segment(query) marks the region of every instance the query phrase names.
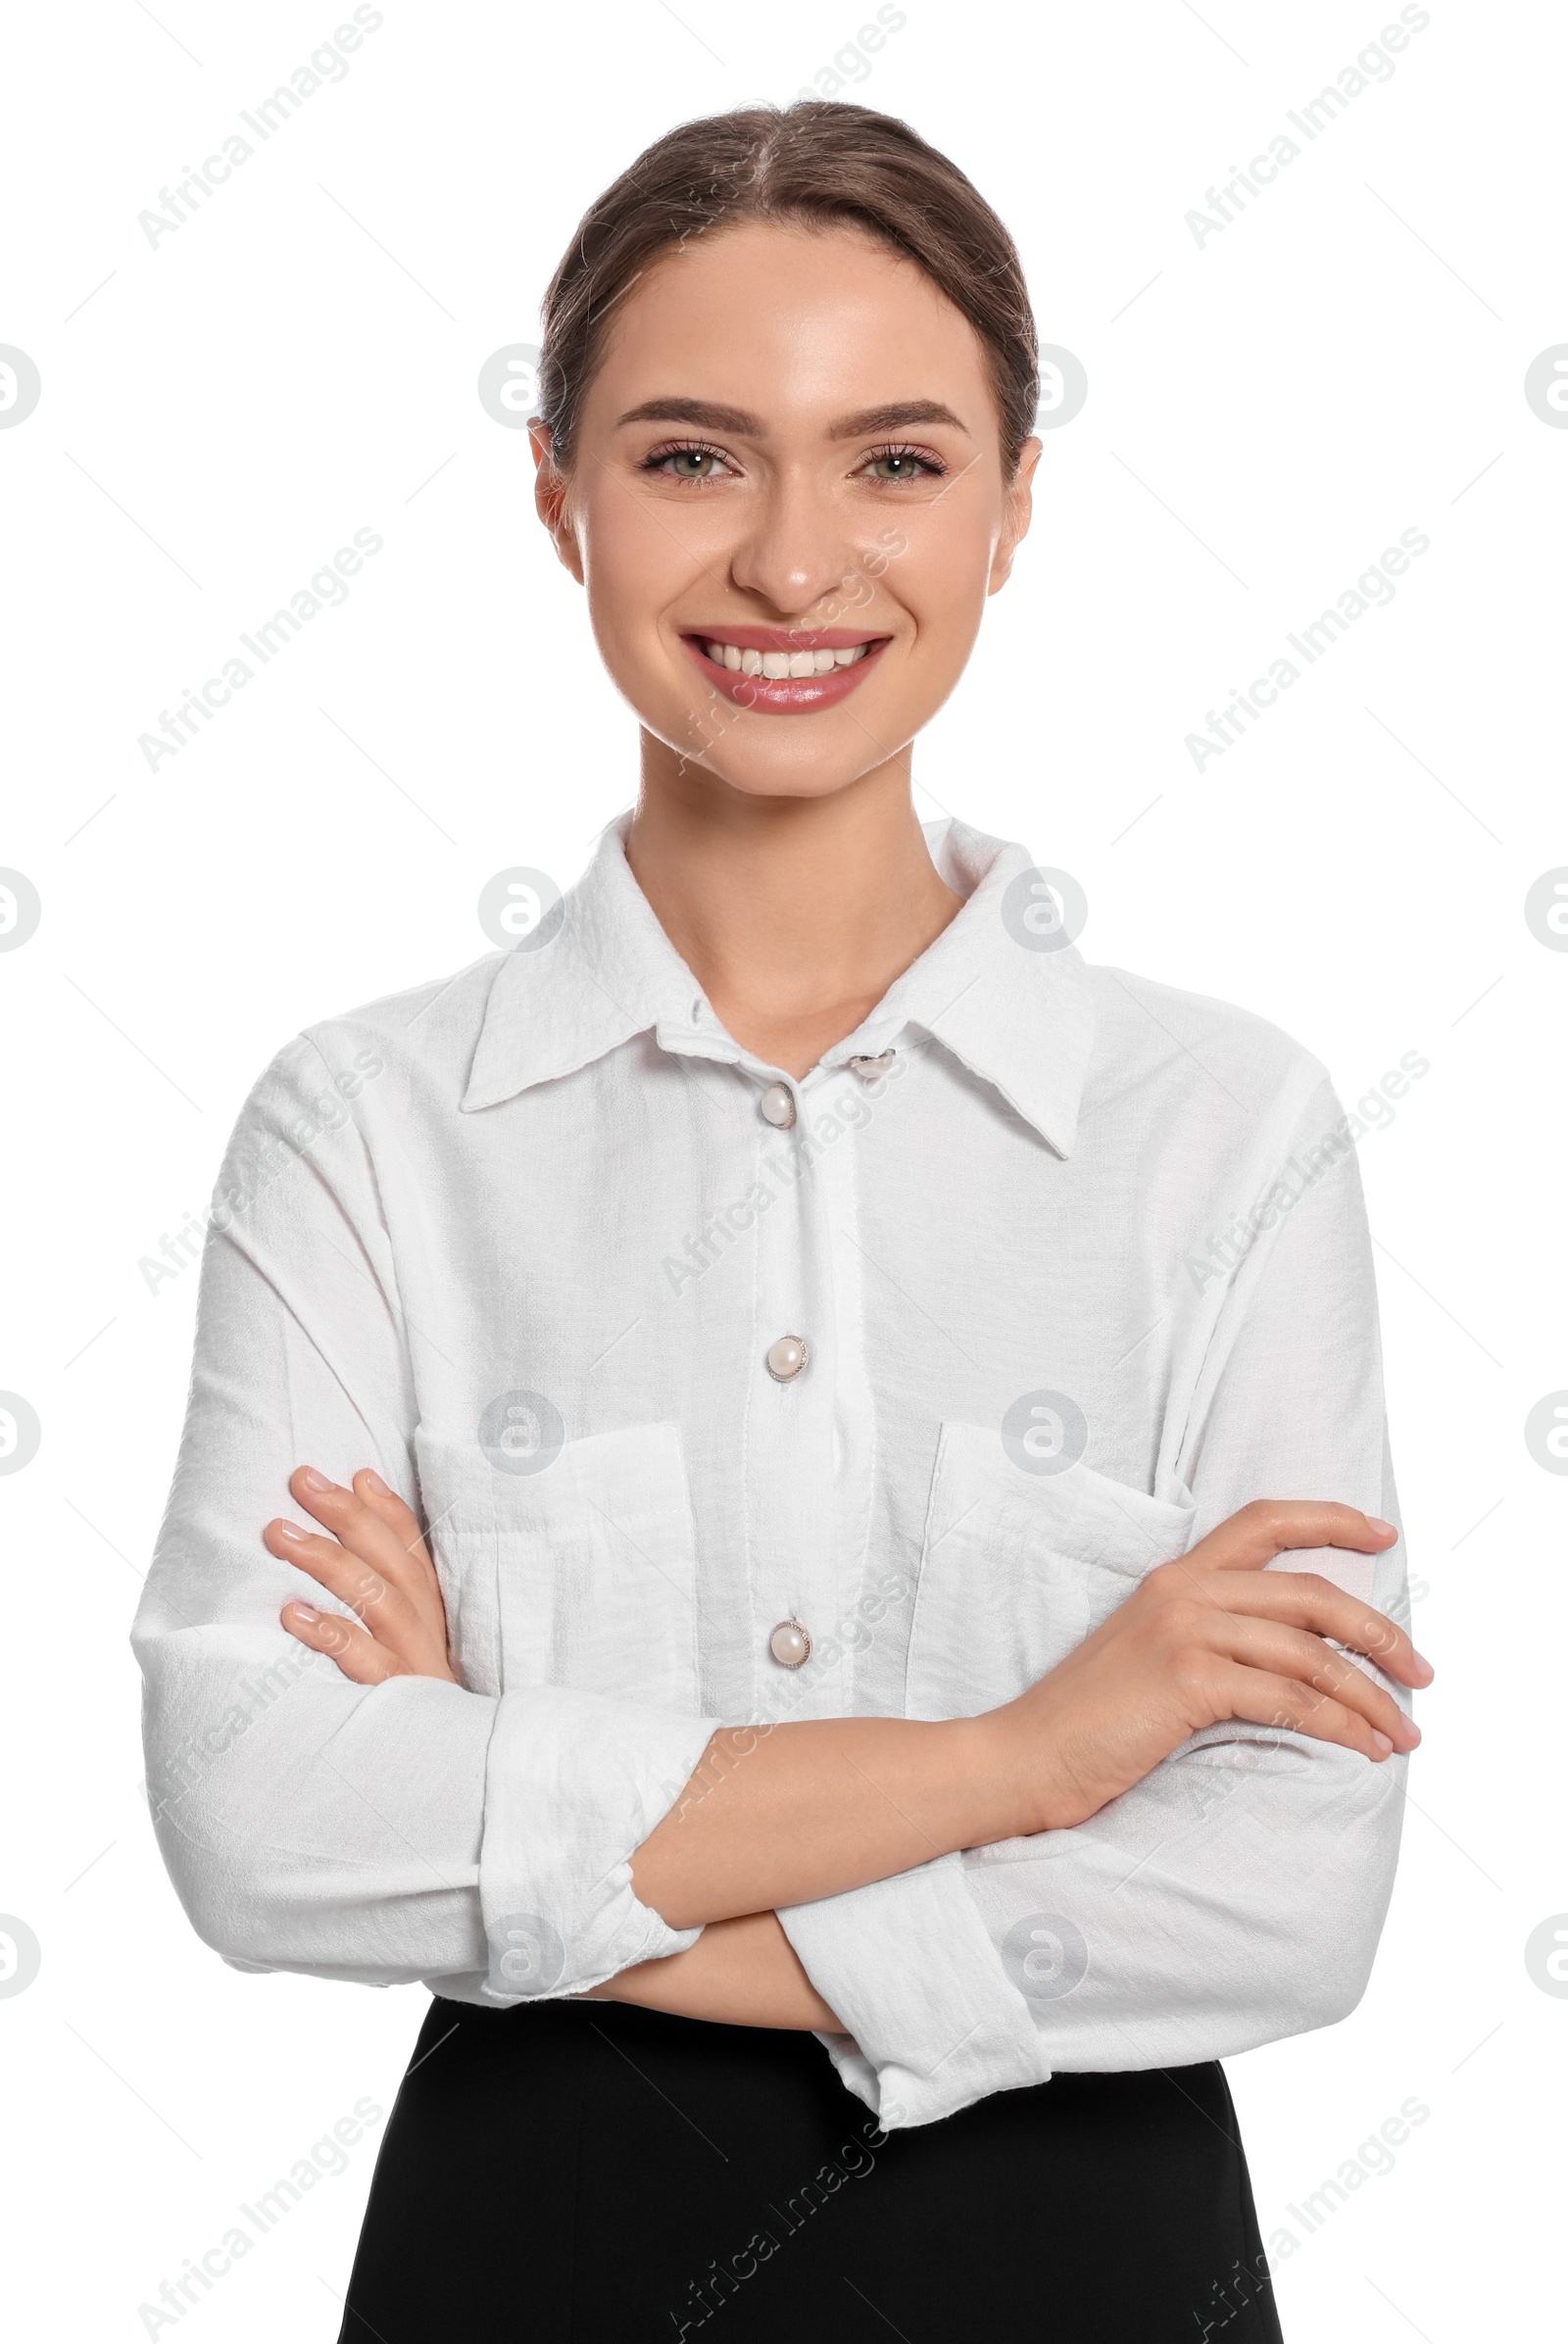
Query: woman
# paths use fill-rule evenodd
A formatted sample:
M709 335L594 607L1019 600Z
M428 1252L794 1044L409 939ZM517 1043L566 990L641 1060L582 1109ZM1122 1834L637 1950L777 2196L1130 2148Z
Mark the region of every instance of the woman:
M648 150L588 213L547 297L537 505L641 729L640 795L564 904L508 953L315 1030L285 1049L247 1102L219 1187L185 1444L138 1632L163 1848L198 1930L238 1967L432 1986L434 2000L381 2151L342 2336L378 2338L809 2337L1272 2338L1279 2330L1220 2055L1342 2018L1362 1991L1393 1879L1408 1698L1432 1674L1404 1637L1370 1262L1354 1163L1321 1067L1255 1018L1081 961L1026 851L912 814L910 743L954 688L1029 521L1035 332L1013 245L966 178L898 122L817 102L688 124Z

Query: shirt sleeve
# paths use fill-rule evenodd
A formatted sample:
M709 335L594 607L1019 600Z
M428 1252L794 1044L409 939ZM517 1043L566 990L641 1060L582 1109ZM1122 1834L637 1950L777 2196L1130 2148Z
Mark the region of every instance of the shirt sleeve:
M639 1961L684 1949L701 1932L672 1930L634 1895L628 1859L680 1793L713 1730L712 1722L564 1688L536 1686L492 1698L437 1680L409 1678L359 1687L285 1633L278 1611L293 1596L344 1611L309 1575L272 1557L261 1541L266 1521L291 1511L287 1476L311 1462L341 1483L370 1464L417 1510L414 1441L417 1409L395 1270L369 1154L349 1103L364 1081L364 1057L336 1072L317 1041L303 1035L281 1052L245 1104L220 1178L203 1257L193 1376L176 1474L131 1639L143 1673L147 1792L165 1861L197 1933L239 1969L294 1971L377 1984L420 1979L457 1998L493 2003L575 1993Z
M949 1856L911 1873L779 1915L811 1978L849 2031L823 2038L845 2082L892 2128L931 2122L994 2091L1046 2080L1054 2071L1135 2070L1205 2061L1342 2020L1362 1996L1393 1887L1407 1760L1377 1762L1305 1735L1235 1722L1198 1734L1132 1789L1081 1826ZM1375 1284L1358 1170L1338 1102L1324 1087L1299 1128L1332 1140L1294 1148L1273 1196L1273 1223L1208 1301L1210 1329L1184 1420L1167 1431L1175 1470L1196 1500L1189 1544L1253 1497L1332 1497L1398 1524L1386 1430ZM1269 1567L1317 1570L1407 1624L1403 1538L1376 1560L1328 1549L1294 1552ZM1407 1692L1365 1661L1360 1663L1408 1709Z

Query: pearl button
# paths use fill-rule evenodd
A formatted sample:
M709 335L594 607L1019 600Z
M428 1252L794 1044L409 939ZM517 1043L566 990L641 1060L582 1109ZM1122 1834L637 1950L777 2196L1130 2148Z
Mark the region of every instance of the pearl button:
M870 1082L879 1079L888 1073L897 1054L896 1049L891 1048L875 1056L859 1055L852 1056L847 1062L850 1069L863 1081Z
M761 1093L760 1107L762 1117L775 1128L788 1129L796 1123L796 1110L793 1098L787 1086L774 1082Z
M769 1373L776 1381L785 1382L792 1380L804 1370L809 1359L809 1347L806 1340L789 1334L775 1341L765 1354L765 1364Z
M812 1648L810 1636L802 1624L792 1618L777 1625L770 1634L769 1650L775 1661L789 1669L800 1668L809 1657Z

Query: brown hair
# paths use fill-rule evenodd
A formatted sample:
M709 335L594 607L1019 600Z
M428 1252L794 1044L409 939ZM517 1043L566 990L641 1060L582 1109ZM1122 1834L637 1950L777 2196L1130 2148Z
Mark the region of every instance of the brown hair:
M559 266L542 304L541 417L551 428L557 464L569 468L583 401L599 364L615 304L656 259L694 236L749 220L800 221L815 226L858 225L914 263L967 318L984 347L1000 414L1004 474L1010 479L1035 421L1039 394L1036 329L1018 254L1003 223L960 170L902 121L859 106L809 99L783 110L760 105L684 123L651 145L589 208Z

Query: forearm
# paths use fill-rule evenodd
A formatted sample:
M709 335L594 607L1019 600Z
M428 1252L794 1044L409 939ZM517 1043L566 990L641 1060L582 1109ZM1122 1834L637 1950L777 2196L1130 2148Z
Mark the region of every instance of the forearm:
M636 1965L592 1990L585 1998L626 2002L707 2022L804 2031L842 2031L838 2018L815 1990L774 1913L769 1910L709 1925L696 1944L684 1952Z
M674 1928L687 1928L812 1901L914 1868L940 1855L1004 1837L1025 1827L1014 1761L1004 1737L986 1718L931 1723L883 1718L811 1721L716 1733L676 1804L633 1855L632 1875L636 1895Z

